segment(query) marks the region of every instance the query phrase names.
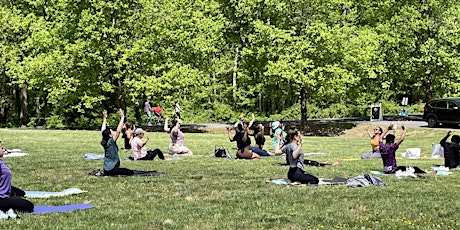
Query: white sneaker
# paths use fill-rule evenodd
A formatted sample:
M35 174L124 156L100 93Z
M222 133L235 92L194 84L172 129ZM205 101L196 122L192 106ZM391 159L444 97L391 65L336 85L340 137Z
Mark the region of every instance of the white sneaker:
M19 215L16 214L13 209L9 209L6 213L9 217L9 218L16 219L14 218L19 218Z

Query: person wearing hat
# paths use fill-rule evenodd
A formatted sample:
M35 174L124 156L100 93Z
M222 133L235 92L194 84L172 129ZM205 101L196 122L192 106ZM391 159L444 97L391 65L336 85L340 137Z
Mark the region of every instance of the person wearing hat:
M284 129L284 125L282 122L276 121L270 124L271 127L270 132L270 137L274 138L273 139L273 148L274 150L279 142L279 146L282 146L287 135L287 133L282 129ZM280 136L277 134L281 134L281 138L279 140L278 136Z
M147 150L146 145L149 140L149 139L148 135L145 140L146 141L141 141L145 134L145 131L141 128L137 128L134 132L134 136L130 143L132 148L133 154L133 159L136 160L152 160L158 155L159 158L163 160L165 159L163 154L160 149L151 150Z

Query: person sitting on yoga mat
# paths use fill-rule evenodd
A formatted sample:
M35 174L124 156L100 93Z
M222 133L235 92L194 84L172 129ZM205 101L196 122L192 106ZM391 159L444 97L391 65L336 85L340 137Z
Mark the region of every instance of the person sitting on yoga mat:
M131 147L130 143L133 137L134 128L135 128L132 122L128 121L124 123L122 130L122 137L124 140L124 149L127 150L131 150L132 147Z
M8 166L4 163L2 159L4 154L4 149L2 144L0 140L0 211L5 212L11 216L8 212L11 209L16 212L29 212L27 213L33 212L34 208L34 204L31 202L23 198L25 194L25 192L19 189L12 186L11 185L12 174Z
M119 111L120 120L119 123L115 132L114 132L109 128L107 126L107 117L108 115L106 110L103 111L103 120L101 128L102 135L102 139L101 144L104 148L104 152L103 167L104 175L110 176L114 176L121 175L130 176L134 174L133 170L128 169L124 168L120 168L120 161L119 157L118 148L116 141L120 135L123 126L124 112L121 108Z
M452 168L456 168L460 163L459 157L460 149L460 144L459 146L460 140L460 136L454 134L451 138L451 142L447 142L448 137L450 136L452 131L448 131L447 135L440 141L440 145L444 148L444 166L447 167Z
M260 122L254 130L253 134L249 134L250 136L254 136L255 142L256 143L254 146L250 146L250 150L254 153L258 154L260 156L270 156L275 155L263 149L264 144L266 139L265 140L264 131L264 127ZM248 127L250 127L249 124Z
M314 166L319 167L323 167L328 165L337 166L341 163L340 162L338 158L334 163L331 164L329 160L327 160L323 162L313 161L315 160L304 159L303 161L304 165ZM286 154L286 163L281 165L290 165L289 160L290 159ZM291 129L289 130L293 130L297 131L296 127L294 126L293 126L289 128ZM275 153L275 155L282 154L282 152L280 153ZM286 143L287 145L287 142Z
M402 124L401 127L403 131L398 141L395 143L395 135L391 134L386 134L391 130L393 130L394 125L390 124L389 126L380 137L379 144L379 150L381 155L384 168L384 174L392 174L399 170L405 171L410 167L404 166L397 166L397 162L395 157L397 149L399 148L399 146L404 140L407 130L407 128ZM426 173L426 172L417 167L413 166L411 167L415 170L414 173ZM387 138L386 139L386 143L383 145L383 137Z
M237 148L236 157L239 159L260 159L260 155L254 152L250 152L251 142L248 132L248 122L244 121L243 123L239 123L236 129L235 130L235 134L232 138L230 133L232 129L227 127L227 129L228 137L230 141L231 142L236 141L237 143ZM240 132L236 131L240 129Z
M289 166L289 170L287 174L288 178L291 182L299 182L303 184L318 184L319 181L317 177L309 174L306 174L306 170L304 164L304 154L301 149L303 144L302 134L296 129L290 128L287 134L287 139L285 144L281 148L278 140L275 147L274 153L278 155L285 153L288 160ZM281 132L276 134L278 139L279 140L283 137Z
M179 118L173 119L173 120L170 126L168 128L168 122L169 118L168 116L165 117L164 130L164 131L170 134L171 142L168 149L169 149L169 154L172 155L178 154L185 155L193 155L193 153L191 150L184 146L184 134L180 129L182 122L183 121Z
M158 157L162 160L166 159L165 158L163 154L160 149L151 150L147 150L146 145L149 140L149 137L147 136L145 141L142 141L142 139L145 135L145 131L141 128L137 128L134 132L134 137L131 141L130 143L132 147L133 155L133 159L136 160L153 160L158 154Z
M282 122L276 121L272 123L271 122L269 126L271 127L270 130L270 137L274 138L273 139L273 144L272 146L274 150L277 144L278 144L281 146L283 146L287 134L284 130L284 125ZM278 138L278 135L276 135L280 133L283 135L279 136L282 138Z
M369 136L371 140L370 142L371 148L372 151L364 154L360 157L363 159L377 158L381 158L381 156L379 150L379 144L380 136L382 135L383 131L381 127L378 127L373 129L373 133L372 135L366 127L366 131Z

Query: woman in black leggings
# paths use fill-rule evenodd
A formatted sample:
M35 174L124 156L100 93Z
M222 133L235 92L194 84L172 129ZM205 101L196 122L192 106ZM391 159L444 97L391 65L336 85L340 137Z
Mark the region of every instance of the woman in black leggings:
M34 204L31 202L23 198L25 192L17 188L11 186L11 172L7 165L2 161L2 159L4 152L3 146L0 141L0 211L6 212L11 209L17 212L33 212L34 208Z
M279 154L285 153L289 164L288 179L292 182L299 182L305 184L318 184L319 181L317 177L304 173L306 172L304 164L304 154L302 150L301 150L303 143L302 137L299 131L295 128L291 128L288 132L287 137L287 141L281 149L278 142L275 148L274 153L278 155ZM281 134L278 134L278 139L281 139Z

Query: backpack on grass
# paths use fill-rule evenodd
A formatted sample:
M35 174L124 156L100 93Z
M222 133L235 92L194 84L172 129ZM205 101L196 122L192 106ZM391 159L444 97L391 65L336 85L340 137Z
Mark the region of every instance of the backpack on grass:
M231 157L228 153L227 155L227 150L222 146L217 146L216 144L214 152L214 156L218 158L231 158Z

